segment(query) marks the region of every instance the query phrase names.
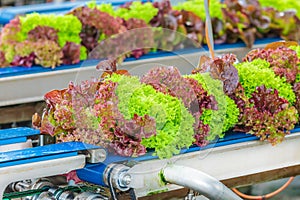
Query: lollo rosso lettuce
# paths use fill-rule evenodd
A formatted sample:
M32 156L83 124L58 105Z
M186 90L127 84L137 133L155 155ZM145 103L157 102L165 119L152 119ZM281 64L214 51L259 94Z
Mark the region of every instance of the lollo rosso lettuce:
M294 92L296 96L296 99L295 106L298 111L299 117L300 115L300 82L298 82L294 84L293 89ZM299 120L300 122L300 119Z
M47 133L56 137L58 142L71 141L80 141L105 147L120 155L127 156L136 156L146 154L146 148L141 143L142 138L147 138L156 133L154 118L147 115L141 116L134 115L132 119L126 120L118 109L118 98L114 92L118 84L108 80L103 82L95 81L85 81L78 85L71 83L67 89L58 91L58 90L51 91L44 96L47 103L47 107L44 111L43 117L39 120L36 116L33 121L34 127L39 127L41 133Z
M277 144L283 141L285 135L289 134L294 127L298 120L298 115L297 111L295 107L290 105L286 99L280 97L278 91L275 89L268 89L264 85L257 87L250 97L246 102L245 108L243 109L241 117L235 129L236 131L240 131L253 134L260 138L260 140L267 140L273 145Z

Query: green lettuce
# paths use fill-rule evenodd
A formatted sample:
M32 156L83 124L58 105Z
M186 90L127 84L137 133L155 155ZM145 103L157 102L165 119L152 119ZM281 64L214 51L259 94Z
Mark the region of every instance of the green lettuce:
M58 31L58 42L61 47L63 47L67 41L77 43L75 44L80 44L81 40L79 36L82 27L81 23L78 19L78 18L72 15L44 15L36 13L31 13L33 14L28 14L25 16L20 16L22 41L26 40L28 35L28 32L34 29L35 27L40 26L48 26L53 28Z
M248 98L250 98L252 93L256 90L257 87L264 85L268 88L277 89L279 92L279 96L288 100L291 105L295 102L295 95L293 92L292 87L291 85L287 83L285 78L281 78L275 75L274 71L268 67L270 65L267 61L260 59L256 59L251 62L245 62L236 64L235 67L237 68L240 80L240 82L244 88L245 89L245 93Z
M115 9L112 5L113 4L103 4L97 5L96 2L89 2L88 7L92 8L96 8L101 11L107 13L112 16L117 17L123 18L125 20L132 18L144 20L148 24L152 18L157 15L158 11L158 9L154 7L152 3L148 2L144 3L142 3L138 1L133 1L129 6L128 8L120 7Z
M187 148L193 144L194 140L194 132L193 125L195 121L193 117L185 107L182 101L174 97L156 91L152 86L140 83L138 77L124 76L114 74L108 79L118 83L116 91L119 100L118 107L121 113L124 115L125 119L131 119L136 115L141 116L148 115L154 118L156 122L157 134L142 140L142 144L147 148L152 148L155 150L155 154L160 158L168 158L175 154L178 154L182 148Z
M204 89L208 91L208 94L214 95L218 103L218 110L210 110L206 109L200 119L203 120L204 124L209 124L211 131L209 135L208 140L213 140L218 137L222 138L224 136L224 132L228 130L234 126L238 122L239 111L234 101L224 94L222 85L221 81L212 78L209 73L199 73L195 74L186 76L197 80L201 84Z
M295 10L297 14L297 15L300 19L300 1L290 0L282 0L278 1L270 0L259 0L259 3L264 7L272 7L280 11L293 10Z
M195 14L203 20L205 20L205 13L204 0L189 0L182 3L177 3L179 4L173 7L176 10L184 10L193 12ZM211 17L214 17L222 20L223 19L222 8L224 8L226 6L223 4L218 0L211 0L209 10L210 8L210 13Z

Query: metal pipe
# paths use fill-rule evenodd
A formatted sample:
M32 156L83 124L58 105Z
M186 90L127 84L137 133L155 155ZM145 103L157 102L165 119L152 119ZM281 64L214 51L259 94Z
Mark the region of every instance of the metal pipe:
M165 181L171 183L186 187L194 190L212 200L243 200L223 184L213 177L209 176L209 175L195 169L189 167L176 165L167 165L163 170L163 177Z

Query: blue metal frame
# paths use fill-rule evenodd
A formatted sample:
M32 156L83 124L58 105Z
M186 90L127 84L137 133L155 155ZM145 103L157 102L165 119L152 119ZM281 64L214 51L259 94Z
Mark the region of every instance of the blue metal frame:
M25 137L36 135L39 135L40 133L40 131L39 130L26 127L19 127L21 128L16 128L4 129L0 130L0 140L10 139L14 138Z
M13 128L0 130L0 146L3 145L19 143L28 141L27 140L27 137L31 136L38 135L40 134L39 130L38 130L25 127L23 128Z
M0 146L3 145L13 144L18 143L26 142L27 141L27 137L19 137L15 138L12 138L0 140Z
M19 150L5 152L1 152L0 155L0 167L13 166L13 165L30 163L35 162L47 160L67 157L77 155L78 151L88 150L100 148L98 146L87 144L80 142L66 142L64 143L53 144L49 145L36 147Z

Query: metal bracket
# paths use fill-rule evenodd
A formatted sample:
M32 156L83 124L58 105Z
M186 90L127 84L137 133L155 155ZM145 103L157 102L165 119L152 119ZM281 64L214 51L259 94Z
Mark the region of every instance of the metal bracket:
M86 154L86 158L88 163L97 163L104 162L106 160L107 154L106 150L101 148L97 149L93 149L85 151L84 150L84 154Z

